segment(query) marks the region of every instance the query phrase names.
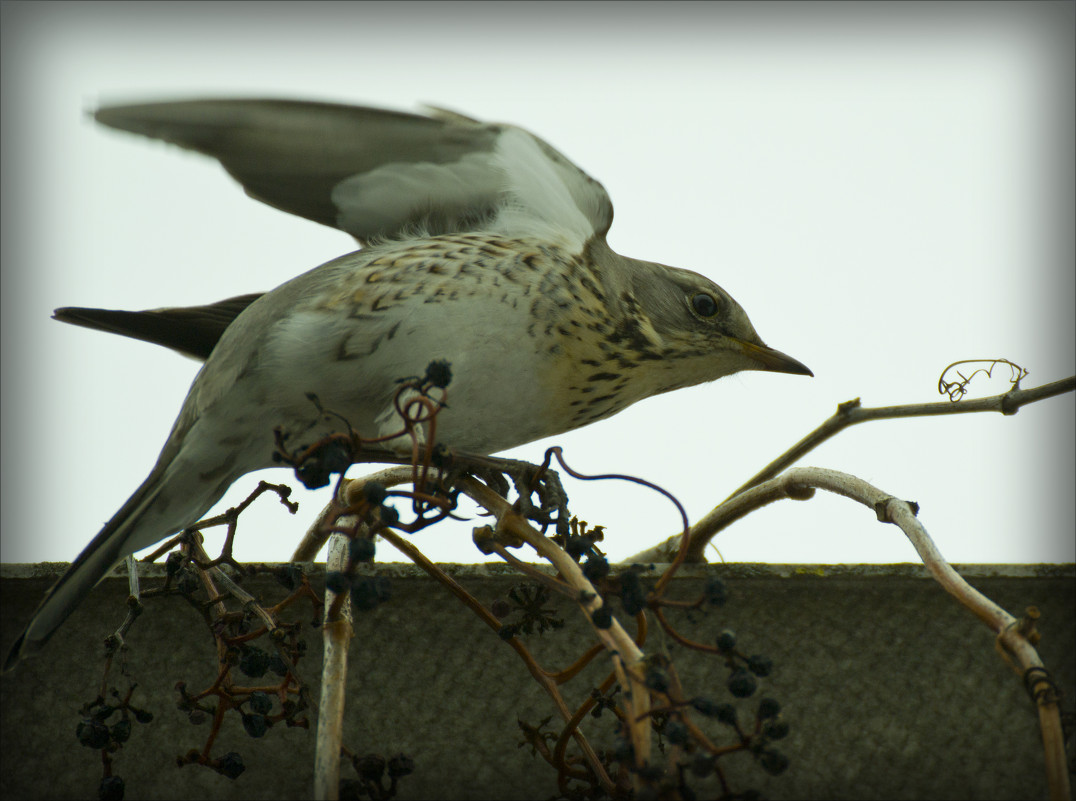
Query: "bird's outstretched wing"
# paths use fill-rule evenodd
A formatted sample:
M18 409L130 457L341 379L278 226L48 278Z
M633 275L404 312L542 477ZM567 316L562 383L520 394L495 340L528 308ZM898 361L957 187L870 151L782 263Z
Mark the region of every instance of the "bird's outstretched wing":
M122 335L171 348L186 356L205 361L227 327L244 309L260 297L262 292L234 297L204 306L165 308L140 311L129 311L73 307L58 308L54 311L53 318L71 324Z
M372 240L482 230L506 234L554 237L580 248L594 236L604 237L612 221L612 205L603 187L543 140L512 125L482 123L453 112L430 108L428 116L337 104L273 99L210 99L100 107L93 116L104 125L176 144L217 158L249 195L279 209L346 231L364 245Z

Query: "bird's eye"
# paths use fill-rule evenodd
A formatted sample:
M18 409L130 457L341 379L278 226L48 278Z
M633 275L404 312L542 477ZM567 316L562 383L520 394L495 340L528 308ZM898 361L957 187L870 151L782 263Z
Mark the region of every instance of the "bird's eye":
M691 299L691 304L694 311L699 315L707 318L712 317L718 313L718 304L715 298L711 294L701 292L694 295Z

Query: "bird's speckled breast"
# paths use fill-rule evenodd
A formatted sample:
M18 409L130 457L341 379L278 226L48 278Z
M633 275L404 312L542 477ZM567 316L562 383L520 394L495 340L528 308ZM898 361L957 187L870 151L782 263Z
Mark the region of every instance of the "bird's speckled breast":
M598 343L606 326L599 286L585 259L547 242L468 233L385 245L367 251L362 263L331 284L311 310L335 319L332 352L336 363L353 362L367 384L390 388L398 378L421 374L424 365L434 359L447 359L453 368L447 406L438 417L438 439L458 448L479 452L495 452L572 428L596 407L588 405L590 364L571 366L576 358L601 364ZM371 404L357 397L338 401L357 413Z

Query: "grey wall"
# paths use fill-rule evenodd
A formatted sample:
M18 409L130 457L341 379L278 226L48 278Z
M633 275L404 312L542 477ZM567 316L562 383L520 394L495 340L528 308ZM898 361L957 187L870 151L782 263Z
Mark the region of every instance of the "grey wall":
M726 761L734 791L755 789L770 798L1043 798L1046 794L1036 713L1018 678L994 651L992 634L914 566L737 566L693 569L672 594L682 598L697 592L707 570L726 576L733 595L726 606L680 622L684 633L710 642L718 629L734 628L744 651L768 655L776 667L759 692L780 700L792 733L778 745L792 762L787 774L770 778L744 753ZM519 745L518 717L535 724L555 711L509 647L441 588L410 568L382 566L393 578L393 598L375 611L358 615L351 659L346 744L356 752L407 753L417 768L400 786L399 798L551 798L557 793L554 771ZM126 780L128 798L304 798L312 795L313 730L275 726L259 741L246 736L236 716L226 722L213 754L240 751L248 770L234 782L199 766L175 767L175 756L203 745L209 727L193 727L175 707L177 680L197 689L210 683L217 657L199 616L182 599L151 602L131 634L128 671L138 684L134 703L154 712L152 724L138 725L116 758L115 771ZM38 656L1 677L0 790L5 798L94 798L101 772L100 755L75 741L80 707L97 694L102 672L99 641L123 618L127 581L118 577L101 584ZM962 569L974 585L1018 617L1029 604L1042 611L1040 653L1066 695L1062 706L1071 711L1076 691L1073 568L1069 566L969 566ZM1 646L7 651L55 575L48 564L33 578L26 566L6 566L0 586L3 610ZM668 651L688 692L727 701L724 665L676 646L652 626L646 652ZM594 641L587 626L568 601L555 601L566 627L528 641L546 667L561 668ZM497 569L458 567L452 570L477 598L488 605L519 581ZM578 703L605 674L608 663L601 659L565 689L569 701ZM316 697L320 682L320 635L311 631L306 638L311 651L300 666ZM607 713L582 725L597 746L612 744L613 717ZM271 579L259 578L245 584L253 593L276 600L283 594ZM691 783L700 799L718 795L712 779ZM727 728L703 722L714 740L731 744ZM744 717L752 717L757 697L738 704ZM310 622L311 608L305 604L293 617ZM111 683L126 686L114 667ZM320 571L312 583L324 588Z

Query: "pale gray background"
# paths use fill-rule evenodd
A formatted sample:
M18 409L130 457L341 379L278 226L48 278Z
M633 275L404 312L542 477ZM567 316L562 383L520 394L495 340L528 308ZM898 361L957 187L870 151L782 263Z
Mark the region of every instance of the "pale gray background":
M250 201L212 160L95 126L85 114L100 103L212 96L281 96L412 109L425 102L524 126L546 139L606 185L617 209L609 243L623 253L700 271L739 299L766 342L808 363L816 379L750 373L643 402L618 417L556 439L579 471L637 473L677 493L695 519L851 397L873 405L935 401L937 376L948 363L963 358L1006 357L1029 368L1028 387L1073 374L1073 16L1071 3L847 4L306 4L3 4L3 27L3 561L70 560L138 485L155 459L198 366L163 349L50 322L52 308L67 305L137 308L201 303L274 286L353 247L348 236ZM1073 397L1025 408L1020 414L884 422L853 429L809 456L804 463L846 470L922 506L921 518L950 560L968 562L1073 561ZM900 533L849 502L829 497L767 509L722 534L717 543L728 560L799 562L911 561L917 557ZM608 553L620 559L674 532L678 520L667 502L627 484L568 484L576 515L609 528ZM284 560L328 494L303 494L297 519L267 499L249 515L235 551L240 559ZM465 523L418 537L429 556L446 561L477 560ZM536 461L550 442L538 442L509 454ZM240 481L223 504L237 503L261 476ZM975 382L974 395L1004 391L1005 381Z

